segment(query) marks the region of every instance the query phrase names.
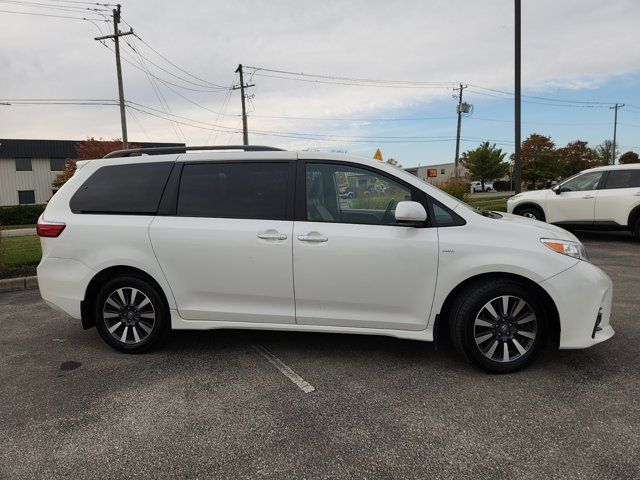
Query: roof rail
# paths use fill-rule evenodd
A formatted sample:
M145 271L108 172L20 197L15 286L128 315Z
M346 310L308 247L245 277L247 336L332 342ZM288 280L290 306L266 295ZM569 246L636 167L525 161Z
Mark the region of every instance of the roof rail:
M114 151L107 154L103 158L129 157L138 154L158 155L163 154L168 154L185 153L189 151L226 150L262 151L284 151L284 149L274 147L255 145L217 145L215 146L187 146L165 147L155 147L128 149Z

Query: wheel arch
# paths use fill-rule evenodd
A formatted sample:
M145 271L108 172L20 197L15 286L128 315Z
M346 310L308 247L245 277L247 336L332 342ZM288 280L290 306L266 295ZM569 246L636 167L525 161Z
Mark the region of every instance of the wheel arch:
M544 209L539 204L532 202L529 201L522 203L515 206L513 210L513 214L517 215L521 214L519 213L526 208L533 208L537 210L541 213L543 222L544 221L546 221L546 215Z
M476 275L461 282L448 294L439 312L436 316L434 328L434 341L438 342L443 338L448 338L448 331L450 324L453 307L456 301L464 291L476 284L489 280L504 279L515 281L535 291L542 301L545 311L547 322L547 332L556 347L559 345L560 333L561 328L558 310L552 298L546 290L537 283L523 276L517 274L502 272L491 272Z
M163 302L165 308L169 311L169 303L165 292L158 282L148 273L138 268L126 265L117 265L108 267L95 274L88 284L85 293L84 298L81 302L81 316L82 326L85 330L95 326L94 309L95 298L102 285L111 278L120 275L130 274L150 283L158 292Z
M629 214L627 223L629 228L633 231L635 224L640 218L640 205L639 205L634 208L633 208Z

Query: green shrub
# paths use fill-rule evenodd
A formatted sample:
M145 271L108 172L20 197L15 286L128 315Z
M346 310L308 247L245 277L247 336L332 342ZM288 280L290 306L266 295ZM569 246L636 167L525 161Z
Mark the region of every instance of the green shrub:
M470 183L454 179L449 179L449 180L436 184L437 187L449 194L466 203L470 190Z
M15 225L32 225L37 223L37 220L44 210L45 205L16 205L18 206L0 207L0 225L6 226Z

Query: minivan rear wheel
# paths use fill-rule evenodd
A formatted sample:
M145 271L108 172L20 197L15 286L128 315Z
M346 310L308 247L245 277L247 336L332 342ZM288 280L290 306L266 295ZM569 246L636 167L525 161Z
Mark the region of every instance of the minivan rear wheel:
M99 291L94 302L96 325L103 340L113 348L124 353L141 353L150 349L159 343L167 332L169 323L167 310L157 289L148 282L138 277L130 275L119 275L106 282Z
M542 343L546 323L545 310L538 296L517 282L507 279L490 281L483 284L475 284L462 293L453 314L451 331L453 343L458 351L470 361L484 370L493 373L507 373L519 370L528 364L536 355Z

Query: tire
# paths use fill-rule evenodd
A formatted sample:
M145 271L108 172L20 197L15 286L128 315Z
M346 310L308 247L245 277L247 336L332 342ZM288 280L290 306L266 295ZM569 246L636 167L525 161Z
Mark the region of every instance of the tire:
M97 329L104 341L114 349L124 353L140 353L150 350L164 339L169 328L169 313L164 301L157 288L138 276L127 274L117 276L107 281L97 293L94 304L94 311Z
M544 221L544 216L540 209L535 207L526 207L524 208L518 212L518 215L537 220L542 221Z
M635 224L633 228L633 233L636 238L636 239L640 241L640 218L638 218L637 220L636 218Z
M508 279L499 279L474 284L462 292L452 313L450 332L454 346L465 358L478 367L490 373L510 373L518 370L530 363L538 352L543 341L546 329L545 309L537 295L519 283ZM507 300L507 312L503 308L505 296Z

